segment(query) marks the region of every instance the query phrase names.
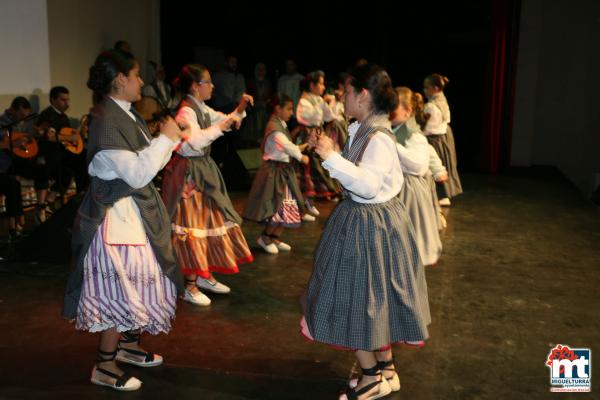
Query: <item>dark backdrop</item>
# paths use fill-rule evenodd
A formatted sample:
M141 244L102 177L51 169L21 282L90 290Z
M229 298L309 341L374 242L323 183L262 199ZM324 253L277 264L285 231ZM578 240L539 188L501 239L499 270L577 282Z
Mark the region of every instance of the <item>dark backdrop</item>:
M361 9L322 3L290 2L285 3L286 10L297 9L283 12L281 7L219 2L161 2L161 23L162 55L169 77L173 76L181 65L188 62L204 62L196 56L195 48L211 49L217 54L233 53L238 57L240 70L247 79L252 77L255 63L261 61L267 64L270 78L275 81L277 71L283 72L283 62L286 57L296 58L300 73L322 68L330 77L347 69L361 56L384 66L391 75L395 85L404 85L421 91L423 78L430 73L439 72L451 78L446 92L452 111L452 123L456 138L460 170L479 170L486 101L484 94L491 39L492 15L492 0L466 2L449 1L437 4L431 1L410 5L405 2L361 2Z

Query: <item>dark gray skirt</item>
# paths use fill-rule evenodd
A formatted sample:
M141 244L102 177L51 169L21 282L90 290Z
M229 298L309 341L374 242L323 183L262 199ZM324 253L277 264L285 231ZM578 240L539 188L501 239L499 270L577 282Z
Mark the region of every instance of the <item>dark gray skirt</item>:
M437 218L438 227L438 231L442 230L443 226L441 208L439 204L439 199L437 193L435 180L431 174L428 174L427 179L428 186L431 193L431 197L436 214Z
M332 345L353 349L372 351L397 342L418 342L428 338L427 325L431 322L424 268L419 257L413 227L399 199L395 198L383 204L361 204L348 199L341 202L332 213L326 225L316 252L314 269L310 279L304 301L305 317L310 333L315 340Z
M448 125L447 133L439 135L428 135L427 138L429 142L434 148L439 156L448 173L448 180L443 183L446 195L450 198L457 196L463 192L461 183L457 169L457 160L454 137L450 125Z
M432 200L431 184L427 177L423 177L405 174L404 177L404 184L399 197L409 216L415 230L415 237L423 265L432 265L436 263L441 255L442 249L442 245L439 233L439 214L433 199Z
M293 165L285 162L265 161L261 166L256 175L252 186L248 196L248 201L242 218L257 222L264 222L275 214L285 198L286 187L290 189L292 195L296 201L301 215L305 212L304 207L304 200L297 181L296 172Z

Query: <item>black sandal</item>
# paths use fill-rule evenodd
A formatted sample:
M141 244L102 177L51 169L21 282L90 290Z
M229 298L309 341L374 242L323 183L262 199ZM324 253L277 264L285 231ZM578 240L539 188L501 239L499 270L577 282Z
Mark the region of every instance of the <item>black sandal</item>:
M118 352L116 356L116 360L141 367L152 367L160 365L163 363L163 358L159 355L149 352L131 349L121 346L122 343L128 344L131 343L136 343L139 345L141 342L141 336L139 331L128 331L122 333L122 337L119 341ZM143 357L143 361L138 361L140 360L132 358L127 354L136 356Z
M383 376L383 372L388 371L393 371L394 375L390 378L385 378L390 386L392 392L396 392L400 390L401 386L399 375L397 373L394 366L395 359L393 356L392 359L387 361L378 361L377 366L381 371ZM358 383L358 379L353 379L349 381L349 388L355 388Z
M138 390L143 383L136 378L131 376L126 372L120 375L99 367L101 363L108 362L115 360L117 354L117 350L110 352L105 352L99 348L95 366L94 367L90 381L95 385L104 386L120 391L131 391ZM95 372L99 372L116 380L115 382L111 384L95 378Z
M360 389L356 390L356 388L348 387L345 392L348 400L357 400L359 396L364 394L368 392L377 386L381 385L378 393L364 400L374 400L386 396L391 393L391 389L386 379L383 378L381 370L378 362L374 367L366 369L362 369L362 376L379 376L379 380L375 382L368 384Z
M401 386L400 380L394 366L395 359L393 356L390 360L386 361L378 361L377 365L383 373L385 371L393 371L394 375L390 378L385 378L390 386L392 392L396 392L400 390Z

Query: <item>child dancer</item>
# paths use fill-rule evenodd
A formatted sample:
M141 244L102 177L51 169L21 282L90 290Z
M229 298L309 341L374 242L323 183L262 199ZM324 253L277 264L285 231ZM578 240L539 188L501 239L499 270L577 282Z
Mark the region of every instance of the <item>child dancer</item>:
M334 119L326 124L325 131L329 137L333 139L335 145L335 149L337 152L341 152L345 145L348 135L348 126L349 124L344 111L343 97L344 91L344 83L340 78L335 88L329 88L327 94L334 96L330 101L329 105L333 113Z
M429 100L425 107L425 114L429 116L424 129L424 133L430 143L436 150L448 172L448 180L438 187L438 196L440 199L440 205L445 206L450 206L450 199L462 193L462 188L459 176L457 170L457 163L455 146L453 134L449 124L451 119L449 106L445 96L443 90L449 81L448 78L439 74L432 74L424 79L424 90L425 94Z
M324 135L319 139L316 150L323 159L323 165L343 186L346 197L334 210L327 222L316 252L314 269L306 290L304 316L301 325L305 337L335 346L354 350L363 372L359 382L353 382L341 398L365 400L380 398L400 388L399 380L394 368L391 344L397 342L422 343L428 336L427 326L430 322L430 318L424 269L420 260L411 221L398 198L403 182L403 175L395 141L391 132L388 114L397 108L398 99L387 73L379 67L368 64L355 68L347 82L345 100L346 113L358 121L357 129L350 129L348 141L342 155L335 152L332 140Z
M438 200L436 185L436 183L442 184L448 180L448 176L447 171L443 164L434 147L429 144L429 167L428 178L430 185L431 196L438 216L438 229L441 230L446 228L447 224ZM427 116L424 111L424 106L425 104L423 96L417 92L413 92L415 103L415 110L422 110L422 112L415 112L415 118L407 121L408 126L421 131L425 128L427 121Z
M138 390L142 383L118 368L115 360L143 367L153 367L161 364L164 358L140 348L140 333L144 331L154 334L169 332L176 308L177 288L182 288L181 275L174 256L170 235L170 219L152 180L168 161L180 137L186 137L190 132L181 132L172 119L162 124L160 136L153 140L145 124L130 104L141 99L142 82L139 74L139 64L131 54L115 50L110 50L99 55L89 73L88 86L101 101L93 110L93 119L89 130L88 153L88 171L92 179L78 212L73 229L74 270L69 277L64 306L64 315L68 320L75 319L77 328L91 332L101 332L96 365L92 371L91 382L122 391Z
M283 94L281 98L275 95L271 101L272 114L266 128L261 147L263 151L263 163L256 175L249 196L248 203L244 212L244 218L258 222L266 222L267 226L257 242L267 253L276 254L280 251L291 251L291 246L279 240L284 229L298 227L301 222L301 216L304 212L304 202L298 183L294 168L290 163L290 156L305 165L309 163L308 156L302 154L303 146L297 146L293 143L286 124L293 113L293 103L290 97Z
M185 96L180 104L176 118L178 124L191 129L191 137L180 146L164 170L162 195L173 222L173 244L186 281L184 300L195 305L206 306L212 301L199 289L221 294L230 293L230 288L214 279L213 272L232 274L239 273L238 264L254 261L240 227L242 220L234 209L226 189L225 183L218 167L210 155L210 144L234 123L238 125L244 116L247 104L253 102L252 96L244 94L240 103L234 112L228 115L215 111L204 103L211 98L214 87L208 69L200 65L185 65L176 78L175 85Z
M316 197L331 198L339 193L339 186L321 166L321 160L312 148L318 132L322 130L325 123L335 119L334 111L328 104L335 100L333 94L322 97L325 89L325 74L321 71L316 71L308 74L302 82L303 93L297 106L296 115L299 125L292 136L298 141L310 144L307 153L311 164L301 167L300 180L303 192L307 200L312 200ZM311 201L307 201L307 210L313 215L318 216L319 212Z
M397 87L396 91L399 98L399 104L393 115L392 125L394 126L393 131L398 142L397 146L404 175L404 185L399 196L406 209L415 229L417 244L423 265L434 265L441 255L442 245L439 234L438 206L432 197L431 188L432 177L429 172L430 146L416 122L415 115L422 115L424 109L419 107L418 100L410 89L406 87Z

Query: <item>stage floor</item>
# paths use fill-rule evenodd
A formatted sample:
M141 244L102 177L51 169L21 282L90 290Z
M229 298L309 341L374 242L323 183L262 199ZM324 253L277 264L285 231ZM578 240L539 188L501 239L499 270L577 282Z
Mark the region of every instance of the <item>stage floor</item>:
M447 213L448 227L443 234L444 254L437 266L426 269L432 315L431 337L424 348L395 347L398 372L402 382L402 390L388 399L552 399L546 356L555 343L591 348L600 343L600 296L600 210L584 200L567 181L558 176L528 171L500 176L464 174L465 194L456 199ZM79 332L59 317L67 266L0 262L0 399L150 399L154 398L237 399L333 399L344 386L355 362L352 354L305 341L299 332L300 299L312 269L313 252L333 203L317 203L322 214L318 221L285 232L285 240L294 247L290 254L266 255L253 244L262 227L248 222L242 227L255 254L255 263L242 266L240 275L218 277L233 289L228 296L212 295L213 305L202 309L180 301L172 334L143 337L146 348L165 356L165 365L154 369L125 368L144 382L142 390L125 395L88 383L97 345L97 335ZM231 193L237 209L243 209L245 193ZM559 398L600 398L594 391L581 396L574 395Z

